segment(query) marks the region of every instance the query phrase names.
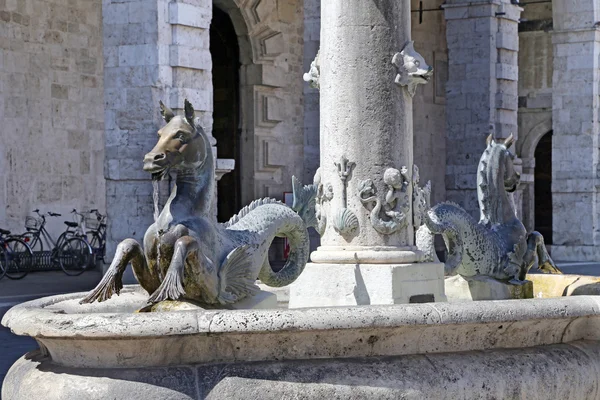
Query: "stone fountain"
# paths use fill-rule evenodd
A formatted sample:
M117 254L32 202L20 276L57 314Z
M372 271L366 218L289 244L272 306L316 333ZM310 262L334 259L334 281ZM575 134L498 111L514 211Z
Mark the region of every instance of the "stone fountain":
M169 169L179 169L176 189L141 244L129 239L122 243L104 279L93 292L48 297L15 306L1 321L16 334L35 337L40 348L16 361L2 385L2 399L203 399L360 398L453 399L506 398L549 399L600 399L600 297L575 296L540 299L444 303L444 264L430 258L427 242L419 251L414 242L415 230L422 225L432 229L432 211L426 212L428 187L420 188L412 158L411 95L432 73L410 42L410 2L390 0L330 0L322 3L322 48L307 78L321 89L321 168L314 185L304 186L294 181L295 203L292 209L270 199L256 201L225 225L216 225L208 218L214 182L211 147L194 119L192 105L187 103L182 117L161 106L166 123L156 147L146 157L145 169L159 179ZM265 262L267 248L276 234L289 237L293 254L278 274ZM308 266L307 227L314 225L324 238ZM256 278L274 287L291 284L289 308L264 285L256 286ZM121 276L129 263L141 285L122 287ZM550 284L544 293L560 293ZM575 282L562 276L565 286Z

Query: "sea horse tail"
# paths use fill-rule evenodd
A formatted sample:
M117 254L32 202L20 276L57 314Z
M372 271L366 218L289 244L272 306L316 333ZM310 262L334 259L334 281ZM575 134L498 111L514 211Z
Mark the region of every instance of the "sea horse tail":
M425 257L424 261L431 262L439 262L435 249L434 240L435 236L429 229L426 225L422 225L416 232L416 245L419 250L423 252Z
M445 276L451 276L455 275L463 260L463 239L453 221L455 216L462 216L466 221L470 220L469 216L462 208L455 204L450 202L445 202L432 207L426 214L424 220L427 230L431 235L438 234L442 235L448 252L445 263ZM423 250L426 251L425 247Z
M287 260L284 266L279 271L275 272L272 268L266 256L258 278L265 284L272 287L281 287L286 286L294 282L302 272L309 259L310 243L307 227L299 216L295 213L295 218L286 221L280 225L276 231L276 236L282 236L287 238L290 246L290 252Z
M292 180L293 186L293 195L294 199L292 208L297 214L302 223L285 224L278 229L276 236L283 236L287 238L290 246L290 253L288 259L282 269L277 272L274 271L266 257L259 275L259 279L265 284L272 287L279 287L286 286L295 281L303 270L309 259L310 245L309 235L307 229L308 227L317 225L315 214L315 199L317 191L316 185L309 185L303 186L294 176Z

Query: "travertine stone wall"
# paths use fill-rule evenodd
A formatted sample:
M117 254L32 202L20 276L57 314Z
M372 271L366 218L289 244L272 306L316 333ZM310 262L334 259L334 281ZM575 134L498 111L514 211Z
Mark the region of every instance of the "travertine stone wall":
M478 217L478 207L476 195L477 164L485 146L485 138L492 132L496 138L507 138L512 132L517 138L517 106L518 54L519 44L517 28L521 9L507 0L481 0L477 1L449 0L444 4L449 65L449 79L447 85L446 134L446 197L462 206L474 216Z
M589 0L574 1L554 0L553 5L554 32L552 38L554 49L553 100L553 175L552 179L553 209L553 258L561 260L597 260L599 255L600 233L600 209L598 188L600 131L598 110L599 80L600 33L596 25L600 11L600 6L597 1Z
M51 231L61 232L64 227L61 220L69 218L68 213L72 208L94 208L105 209L105 187L103 175L104 133L102 88L103 82L101 2L92 0L1 0L0 5L0 127L0 227L22 233L24 218L35 208L63 213L65 218L49 219Z
M421 21L417 12L411 12L412 38L415 42L415 48L434 69L434 74L430 83L426 85L420 85L413 99L413 131L414 163L419 167L420 171L421 184L425 184L430 179L432 183L431 203L436 204L446 200L445 176L446 156L446 83L448 76L448 63L446 37L446 23L443 10L439 8L444 0L425 1L423 9L434 10L424 12ZM411 0L411 10L419 10L419 0Z
M518 55L519 75L518 87L519 101L518 117L519 137L517 144L517 155L522 161L521 187L523 195L523 208L522 221L527 229L531 232L535 227L535 207L534 184L535 164L534 153L539 140L552 129L552 88L553 66L552 25L552 2L527 5L521 15L522 20L519 26L519 51Z

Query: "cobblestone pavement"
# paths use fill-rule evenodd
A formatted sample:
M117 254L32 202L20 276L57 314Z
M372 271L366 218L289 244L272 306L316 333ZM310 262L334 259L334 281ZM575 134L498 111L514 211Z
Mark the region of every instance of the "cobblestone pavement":
M78 277L70 277L59 271L32 273L20 281L12 281L5 278L0 281L0 318L14 305L37 298L56 294L91 290L97 284L101 277L100 270L89 271ZM2 382L9 368L16 360L29 351L38 347L32 338L13 335L8 329L0 326L0 382ZM600 263L557 263L566 274L600 275Z
M62 271L37 272L31 273L21 280L15 281L4 278L0 281L0 320L6 312L14 305L41 297L57 294L90 290L98 283L101 277L101 270L85 271L87 272L77 277L66 276ZM9 368L18 358L37 347L36 341L28 337L22 337L12 334L9 329L0 326L0 387Z

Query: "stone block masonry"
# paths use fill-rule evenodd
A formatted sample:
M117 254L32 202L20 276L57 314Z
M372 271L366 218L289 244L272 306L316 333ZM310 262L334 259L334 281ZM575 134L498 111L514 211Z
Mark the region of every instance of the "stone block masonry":
M478 219L478 207L476 197L476 174L479 157L485 147L485 139L490 134L499 139L508 137L512 133L517 138L517 107L518 55L519 41L517 29L521 9L507 0L487 0L481 1L447 0L444 6L446 22L446 36L448 47L448 82L446 88L446 198L460 205Z
M553 219L553 258L560 260L597 260L600 255L600 203L599 182L600 158L599 147L600 129L598 103L600 77L599 76L600 36L595 17L600 10L598 2L590 0L576 2L576 6L565 0L553 2L554 31L552 35L554 50L553 97L552 105L553 137L552 147L553 161L552 181Z
M61 232L64 228L62 222L72 209L105 208L105 183L103 170L104 150L104 127L102 37L102 14L100 1L84 0L79 1L59 0L2 0L0 6L0 132L0 227L17 232L23 232L24 217L36 208L63 213L64 218L49 219L49 231Z

